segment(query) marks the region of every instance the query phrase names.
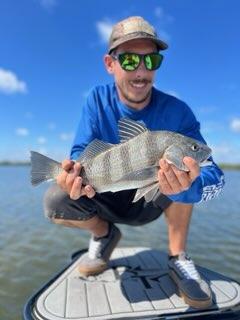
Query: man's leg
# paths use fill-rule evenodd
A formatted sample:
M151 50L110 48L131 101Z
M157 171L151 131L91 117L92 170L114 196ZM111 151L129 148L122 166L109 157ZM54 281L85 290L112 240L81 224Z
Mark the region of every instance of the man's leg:
M194 308L208 308L212 303L212 296L210 288L206 281L203 280L197 270L193 261L186 253L186 248L188 232L192 213L193 205L189 204L176 203L172 203L165 211L166 218L168 226L169 244L169 259L168 263L171 277L176 284L182 296L187 304Z
M87 220L79 221L73 220L55 219L53 218L51 219L53 223L64 225L64 226L78 228L87 230L92 233L93 237L102 237L107 236L109 223L108 222L101 219L97 216L95 216Z
M84 275L93 275L101 272L105 270L112 252L121 238L121 233L119 229L109 221L102 219L97 215L101 210L110 211L110 204L115 200L110 197L105 198L101 197L98 200L85 197L75 200L70 199L69 195L61 190L57 185L52 185L45 194L44 203L45 215L54 223L63 225L69 227L73 227L83 229L90 231L92 235L90 241L88 251L86 254L82 255L79 265L79 271Z
M165 215L168 227L169 248L169 252L170 256L179 254L181 252L186 251L186 248L188 232L190 222L192 213L193 205L173 202L165 211Z

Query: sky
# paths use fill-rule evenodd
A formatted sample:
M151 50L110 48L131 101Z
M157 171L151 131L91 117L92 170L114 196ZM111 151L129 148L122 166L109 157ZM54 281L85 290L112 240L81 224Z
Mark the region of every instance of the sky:
M68 157L78 122L79 111L93 86L114 81L106 71L103 62L103 57L106 52L108 39L113 25L120 20L133 15L140 15L150 22L155 28L159 36L169 44L169 49L164 52L164 61L156 76L155 86L161 90L178 97L190 106L201 124L201 131L208 144L213 150L213 155L216 162L240 163L240 21L239 17L240 1L236 0L123 0L119 1L97 0L0 0L0 160L23 161L29 160L29 151L34 150L44 153L59 161Z

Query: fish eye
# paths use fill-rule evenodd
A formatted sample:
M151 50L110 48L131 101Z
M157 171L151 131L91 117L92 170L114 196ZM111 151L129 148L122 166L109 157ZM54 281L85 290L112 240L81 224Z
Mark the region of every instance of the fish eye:
M198 151L199 150L199 146L197 144L193 144L191 147L192 150L194 151Z

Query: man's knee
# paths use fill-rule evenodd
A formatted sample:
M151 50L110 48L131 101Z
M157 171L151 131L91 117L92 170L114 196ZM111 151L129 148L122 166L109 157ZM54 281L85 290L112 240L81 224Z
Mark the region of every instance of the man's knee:
M48 190L46 192L44 196L44 212L46 217L52 220L57 216L59 217L63 217L64 211L64 206L68 197L68 194L63 191L58 185L54 184L55 185L50 186Z
M63 191L57 184L53 184L46 192L44 198L44 206L45 216L51 220L56 223L56 219L79 221L89 220L97 214L97 210L96 205L93 200L86 197L81 197L80 199L76 200L71 199L68 194Z

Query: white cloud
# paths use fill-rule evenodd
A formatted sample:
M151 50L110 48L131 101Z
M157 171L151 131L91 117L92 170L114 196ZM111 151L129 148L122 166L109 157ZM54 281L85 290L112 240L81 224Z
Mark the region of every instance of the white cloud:
M230 124L230 128L234 131L236 132L240 132L240 118L236 118L232 120Z
M205 106L199 107L196 109L199 113L204 114L209 114L214 113L219 109L215 106L211 106L211 105L209 106Z
M213 153L214 153L219 156L220 155L225 155L229 154L229 153L231 149L231 147L230 146L225 144L225 145L223 144L221 145L216 145L212 147Z
M158 32L156 33L158 33L158 37L162 40L167 42L168 43L170 42L171 38L170 34L164 30L162 29Z
M48 153L47 149L43 147L41 147L37 149L37 153L38 152L42 154L47 155Z
M57 0L39 0L40 4L46 9L50 9L56 6L57 4Z
M16 130L16 134L19 136L28 136L29 134L29 130L25 128L17 128Z
M174 17L166 13L165 12L162 7L158 6L159 7L156 7L154 11L154 15L158 18L162 20L160 21L163 22L171 23L175 20Z
M21 80L18 79L16 74L9 70L7 70L0 68L0 91L7 94L13 94L18 92L21 93L26 93L27 91L27 86L25 82Z
M33 119L34 117L34 115L30 112L26 112L24 116L25 116L26 119Z
M37 142L40 144L45 144L47 140L46 139L45 137L41 136L39 138L38 136Z
M215 134L223 132L227 129L226 128L225 123L217 122L219 121L215 121L211 120L213 121L202 121L201 124L201 132L204 134L215 133Z
M155 16L159 18L162 18L164 14L163 9L160 7L156 7L154 11Z
M107 43L109 40L109 39L114 23L111 22L107 20L103 20L105 21L98 21L96 24L97 30L100 36L101 40L103 43Z
M61 133L60 135L60 139L63 141L67 141L72 140L74 135L72 134L74 133Z
M56 124L54 122L50 122L50 124L49 122L47 126L49 130L55 130L56 128Z
M155 26L159 38L167 42L167 43L170 42L171 38L170 34L163 29L162 26L164 26L169 23L171 23L175 20L174 17L168 14L164 11L162 7L159 6L155 8L154 13L158 20L157 20L160 27Z
M218 163L239 163L240 161L240 153L236 152L236 148L237 149L239 148L233 144L230 144L226 142L222 142L221 144L215 145L211 145L212 153L214 160Z

